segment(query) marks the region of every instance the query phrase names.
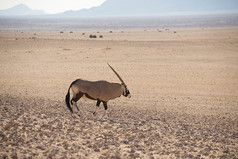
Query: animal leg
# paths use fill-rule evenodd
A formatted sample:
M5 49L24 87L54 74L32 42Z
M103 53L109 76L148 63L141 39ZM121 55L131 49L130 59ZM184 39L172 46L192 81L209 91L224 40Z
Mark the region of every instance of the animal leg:
M80 92L76 94L74 98L72 98L71 103L73 103L73 104L77 109L79 111L77 111L78 116L80 116L78 113L79 112L81 112L78 107L77 105L77 101L83 96L83 93Z
M74 110L75 106L76 107L78 111L77 111L78 113L79 109L76 102L75 101L71 101L73 110ZM72 112L75 113L75 112L76 111Z
M77 102L75 102L71 100L72 108L73 111L74 109L73 108L76 103ZM74 110L71 114L72 117L75 118L76 118Z
M80 111L78 107L77 102L75 102L75 105L78 111Z
M107 112L108 106L107 107L107 102L105 102L103 101L104 108L105 110L105 115L107 119L109 117Z
M78 111L77 112L77 114L80 118L80 114L83 114L82 113L78 107L77 102L75 102L75 105ZM78 113L79 111L80 113L79 115Z
M96 115L97 112L100 104L102 102L98 99L96 104L96 108L94 112L93 111L93 115Z

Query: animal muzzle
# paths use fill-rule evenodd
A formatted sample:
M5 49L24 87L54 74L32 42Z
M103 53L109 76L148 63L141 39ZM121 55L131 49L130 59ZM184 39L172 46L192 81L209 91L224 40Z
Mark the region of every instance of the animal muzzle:
M131 94L128 94L127 97L130 98L131 98Z

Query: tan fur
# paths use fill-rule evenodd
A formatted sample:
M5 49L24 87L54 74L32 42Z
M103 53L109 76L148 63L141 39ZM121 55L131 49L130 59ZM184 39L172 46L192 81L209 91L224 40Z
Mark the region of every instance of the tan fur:
M80 92L88 94L91 97L95 99L99 99L106 102L115 98L120 97L123 93L123 86L120 84L116 83L112 83L105 81L97 81L93 82L79 79L72 85L72 89L75 95L76 94Z
M87 101L95 101L92 99L88 98L84 95L83 94L82 98Z

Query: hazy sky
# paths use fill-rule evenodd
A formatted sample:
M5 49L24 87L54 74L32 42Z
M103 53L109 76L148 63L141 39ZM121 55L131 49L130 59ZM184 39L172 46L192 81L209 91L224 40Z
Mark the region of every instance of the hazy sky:
M77 10L85 8L90 8L94 6L97 6L103 3L106 0L0 0L0 10L5 9L7 9L19 4L21 4L21 3L26 5L32 9L44 10L47 13L55 13L62 12L68 10Z

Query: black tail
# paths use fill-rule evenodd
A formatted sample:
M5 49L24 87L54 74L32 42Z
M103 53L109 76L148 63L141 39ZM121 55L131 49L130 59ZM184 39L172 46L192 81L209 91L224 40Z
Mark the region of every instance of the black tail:
M73 113L73 111L70 105L70 93L69 92L70 88L69 87L68 92L65 98L65 102L67 106L71 113ZM71 87L71 86L70 85L70 87Z

